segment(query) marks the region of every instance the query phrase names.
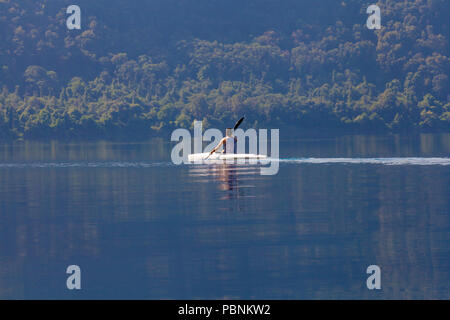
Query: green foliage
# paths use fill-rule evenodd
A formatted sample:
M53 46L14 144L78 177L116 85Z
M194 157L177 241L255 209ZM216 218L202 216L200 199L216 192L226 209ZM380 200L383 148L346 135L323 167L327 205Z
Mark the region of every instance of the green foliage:
M191 128L193 120L202 120L205 126L225 127L244 114L248 124L264 127L294 128L299 132L375 131L380 132L408 130L437 131L450 131L449 82L449 26L446 13L447 0L378 1L382 11L382 30L368 30L365 26L367 2L362 0L322 1L305 0L229 1L213 3L209 0L156 0L148 2L125 2L117 0L79 1L84 13L81 31L65 29L65 8L57 1L41 0L37 1L0 1L0 108L0 138L5 140L20 137L90 138L109 137L139 138L167 132L179 127Z

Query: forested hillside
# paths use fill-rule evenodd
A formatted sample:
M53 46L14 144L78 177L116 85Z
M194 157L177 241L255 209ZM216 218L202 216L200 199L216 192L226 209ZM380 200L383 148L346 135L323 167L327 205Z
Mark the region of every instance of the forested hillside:
M203 120L205 126L223 127L231 124L242 115L246 115L247 126L295 129L299 134L311 132L377 132L450 131L450 87L449 76L450 4L448 0L385 0L381 1L341 0L149 0L145 1L93 0L64 1L60 0L0 0L0 139L31 138L88 138L121 137L134 139L155 135L163 135L177 127L190 128L194 119ZM81 7L82 30L68 30L66 26L66 9L71 3ZM366 8L371 4L378 4L381 9L381 30L368 30Z

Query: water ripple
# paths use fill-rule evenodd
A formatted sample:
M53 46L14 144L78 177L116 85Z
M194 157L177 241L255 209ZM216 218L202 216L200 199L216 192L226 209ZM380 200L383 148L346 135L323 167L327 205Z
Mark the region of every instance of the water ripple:
M277 161L281 163L292 164L353 164L394 165L398 166L405 165L419 165L423 166L440 165L445 166L450 165L450 158L446 157L432 157L428 158L420 157L393 157L391 158L297 158L269 159L264 161L264 165L271 161ZM34 162L12 163L0 163L0 169L5 168L139 168L164 167L177 166L171 162L132 162L112 161L100 162ZM240 170L246 170L241 167Z

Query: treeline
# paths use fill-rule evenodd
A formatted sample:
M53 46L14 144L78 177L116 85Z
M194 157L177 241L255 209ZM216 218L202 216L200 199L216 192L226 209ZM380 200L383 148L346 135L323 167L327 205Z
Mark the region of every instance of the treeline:
M45 137L88 138L110 137L139 138L166 133L177 127L191 128L193 120L204 120L204 126L224 127L245 114L247 126L294 129L297 133L326 132L450 131L449 34L447 0L377 1L382 11L382 30L369 30L365 27L367 2L363 1L259 0L238 1L174 0L123 3L118 0L78 1L82 11L82 31L68 31L65 26L68 1L0 1L0 139Z

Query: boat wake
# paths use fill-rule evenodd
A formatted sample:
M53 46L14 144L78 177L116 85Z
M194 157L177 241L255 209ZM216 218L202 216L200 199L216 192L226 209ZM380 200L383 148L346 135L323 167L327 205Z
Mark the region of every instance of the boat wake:
M394 157L392 158L289 158L275 159L269 158L263 161L255 163L264 165L272 161L288 164L344 164L362 165L366 164L373 165L386 165L390 166L413 165L427 166L438 165L445 166L450 165L450 158L446 157L435 157L431 158L417 157ZM98 162L34 162L12 163L0 163L0 169L15 168L142 168L165 167L178 166L170 162L140 162L100 161ZM211 165L206 162L204 165ZM221 160L219 164L223 164Z
M398 165L396 166L405 165L420 165L424 166L437 165L444 165L442 166L450 165L450 158L446 157L435 157L431 158L417 157L395 157L391 158L293 158L279 159L278 161L283 163L302 164L302 163L309 164L363 164L386 165Z

